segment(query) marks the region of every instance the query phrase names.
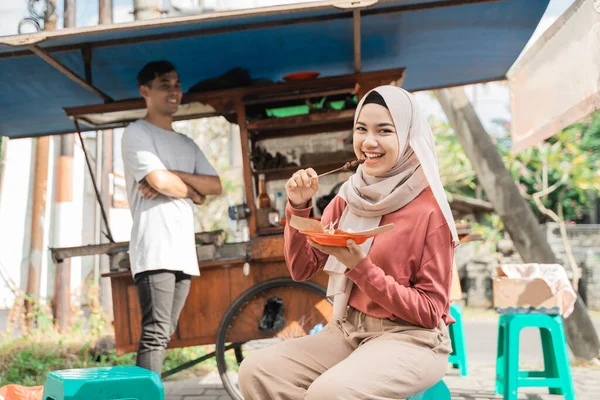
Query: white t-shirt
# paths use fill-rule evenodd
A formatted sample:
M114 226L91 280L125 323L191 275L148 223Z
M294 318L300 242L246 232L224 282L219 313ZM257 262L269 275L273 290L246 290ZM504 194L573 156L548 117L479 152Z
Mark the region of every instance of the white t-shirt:
M182 134L160 128L144 120L138 120L127 127L122 139L122 152L128 199L133 221L129 251L131 269L133 276L141 272L162 269L180 271L193 276L199 276L198 262L195 247L193 203L190 199L177 199L160 194L153 200L144 199L137 189L141 181L151 172L157 170L167 170L206 175L217 175L215 170L192 139Z

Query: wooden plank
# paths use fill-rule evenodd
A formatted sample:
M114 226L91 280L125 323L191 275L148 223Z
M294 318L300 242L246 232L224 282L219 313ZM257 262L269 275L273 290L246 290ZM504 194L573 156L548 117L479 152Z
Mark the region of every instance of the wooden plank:
M92 71L92 49L88 46L82 48L81 53L82 51L82 57L84 62L85 78L86 82L87 82L91 85L93 85Z
M45 61L50 65L62 73L70 79L89 91L93 93L101 98L105 101L109 102L114 100L109 96L103 92L80 77L70 69L62 64L57 60L51 56L48 52L41 48L36 45L30 45L29 48L33 53L37 55Z
M361 69L361 13L360 9L354 9L353 12L353 34L354 56L354 64L355 72L359 73Z
M349 110L333 111L316 113L280 118L274 118L250 121L247 124L247 130L284 130L289 127L297 128L301 127L318 125L331 122L353 122L355 112L354 108Z
M252 86L206 92L185 94L181 104L196 102L214 105L220 102L220 106L214 108L223 108L217 111L223 113L226 109L231 113L237 113L239 100L255 103L284 100L291 95L301 98L331 90L349 90L354 92L356 83L363 81L380 81L389 82L396 81L404 76L405 67L392 69L335 76L309 80L281 82L260 86ZM123 100L105 104L97 104L77 107L63 108L67 115L71 117L82 117L88 114L119 112L146 108L143 98Z
M242 159L243 173L244 187L246 203L250 210L250 214L247 218L250 238L256 237L257 224L256 215L256 205L253 184L253 179L251 169L251 153L246 118L246 112L245 107L242 103L238 103L237 108L237 117L240 134Z
M212 336L216 338L217 329L224 314L230 304L229 281L229 271L226 269L213 269L203 272L201 276L192 279L189 294L181 314L179 323L180 327L180 336L182 340L205 336Z
M246 277L243 272L243 265L229 269L230 279L230 304L232 303L248 289L261 281L259 278L260 274L261 263L253 262L249 262L250 268L249 273ZM257 325L247 321L245 317L238 317L233 322L233 330L237 329L241 326L243 331L247 333L252 333L257 331ZM251 303L249 306L254 315L262 315L262 309L254 307ZM248 339L252 338L252 335L245 335Z
M283 235L284 231L284 227L282 226L273 226L269 227L263 228L258 228L257 232L257 236L259 237L264 236L279 235Z
M129 315L127 301L127 280L123 279L111 279L111 284L113 304L115 343L118 355L123 353L128 346L132 343L129 319Z
M110 243L91 245L70 247L58 248L50 248L54 262L56 263L67 258L96 255L109 254L120 252L128 251L129 241L123 242ZM196 244L211 244L220 243L222 240L222 230L219 230L211 232L200 232L195 234Z
M478 232L474 232L476 233L471 233L466 235L459 238L461 243L476 241L483 241L484 239L483 234L482 234Z
M250 242L250 248L251 258L254 260L259 260L263 261L272 260L282 261L284 258L284 239L283 235L279 235L275 236L269 236L257 237Z
M129 327L131 334L131 343L135 343L137 348L141 334L142 317L140 305L138 298L137 289L132 281L127 287L127 301L128 319Z
M274 261L272 262L265 262L260 264L259 273L259 280L264 281L280 277L290 277L290 275L286 265L284 261Z
M83 106L70 107L64 108L65 113L70 117L77 117L83 120L86 115L108 113L114 113L135 110L141 110L146 109L145 101L139 97L135 99L126 99L105 104L98 104ZM210 104L218 102L222 102L221 109L228 109L223 102L223 97L228 99L235 98L240 93L240 89L229 89L216 92L188 93L183 95L181 104L184 105L195 102L205 104ZM231 112L235 112L235 107L231 106ZM177 119L177 113L174 119Z
M244 263L241 263L228 270L229 274L229 291L230 295L229 304L233 303L242 293L254 285L260 282L259 278L260 274L261 263L254 261L249 261L250 268L248 275L244 275L243 268Z
M289 100L303 99L307 97L321 97L338 95L342 94L353 95L355 88L348 84L347 87L340 89L324 89L313 92L306 92L304 91L300 92L296 91L290 94L276 94L270 93L261 97L257 97L252 99L244 99L244 105L267 104L270 102L281 102Z
M217 331L226 311L235 300L246 290L257 283L279 277L290 277L284 261L266 262L250 261L250 272L247 277L243 272L243 262L233 265L229 268L214 268L203 272L201 276L192 279L190 291L179 320L178 333L172 337L169 348L183 347L199 345L215 344ZM136 351L141 331L141 314L135 286L132 279L128 276L110 279L113 289L113 304L115 319L115 334L117 353L122 354ZM256 328L248 327L244 331L248 339L257 339L260 335ZM326 288L328 276L321 271L313 280ZM254 312L256 316L262 315L262 310L264 299L256 303ZM319 307L319 312L325 314L328 308ZM287 300L290 304L298 300Z
M285 261L273 261L271 262L265 262L260 264L260 275L259 279L262 281L279 277L290 277L289 271L286 265ZM321 271L310 280L326 288L328 281L328 276L325 272Z
M208 269L219 268L229 268L245 261L245 258L232 258L230 259L222 259L213 261L209 261L198 264L201 272ZM114 271L103 274L102 273L102 277L117 278L124 278L132 280L131 270L121 270L119 271Z

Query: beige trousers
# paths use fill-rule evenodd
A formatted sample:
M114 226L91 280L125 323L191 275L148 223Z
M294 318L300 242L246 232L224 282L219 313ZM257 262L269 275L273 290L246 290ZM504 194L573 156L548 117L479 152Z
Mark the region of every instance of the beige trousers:
M446 371L451 345L447 329L443 321L434 329L426 329L403 322L370 317L350 307L347 317L330 323L317 334L289 340L251 353L241 364L238 377L241 390L246 400L350 400L354 399L377 400L389 399L398 400L418 393L432 386L444 377Z

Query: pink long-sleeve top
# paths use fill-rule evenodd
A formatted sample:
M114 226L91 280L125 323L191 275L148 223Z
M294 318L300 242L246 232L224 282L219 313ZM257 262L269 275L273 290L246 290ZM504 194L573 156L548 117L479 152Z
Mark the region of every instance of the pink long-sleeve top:
M407 322L430 329L437 327L441 319L447 324L455 322L449 312L449 296L451 284L454 249L450 230L430 188L428 188L403 208L382 217L381 225L393 223L396 228L375 237L368 255L352 269L347 271L346 276L354 282L348 304L368 315L378 318L401 319ZM310 279L324 268L328 255L310 246L307 241L307 237L287 224L284 232L285 244L284 253L288 268L293 279L299 281ZM337 195L324 211L321 220L324 226L340 218L347 203ZM308 218L311 208L295 209L288 203L285 213L289 222L292 215Z

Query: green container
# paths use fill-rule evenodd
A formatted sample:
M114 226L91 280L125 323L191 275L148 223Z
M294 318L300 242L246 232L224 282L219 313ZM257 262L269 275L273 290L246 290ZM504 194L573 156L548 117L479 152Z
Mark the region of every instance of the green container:
M502 394L505 400L516 400L518 396L518 389L522 387L547 387L550 394L563 395L565 400L576 400L567 346L566 336L561 315L533 314L505 314L500 316L498 326L497 358L496 363L496 394ZM539 371L521 370L519 362L520 348L520 332L526 328L534 328L539 330L543 353L544 365L544 370Z
M467 355L466 341L465 337L461 306L458 304L452 304L450 307L450 315L457 321L448 327L450 337L452 345L452 351L449 357L449 362L454 368L458 368L461 376L467 376L468 372Z
M43 400L164 400L164 389L159 375L149 370L133 366L120 366L116 367L62 370L50 372L47 377L44 385Z
M407 398L407 400L451 400L451 394L446 384L442 380L430 388L423 392Z

